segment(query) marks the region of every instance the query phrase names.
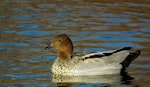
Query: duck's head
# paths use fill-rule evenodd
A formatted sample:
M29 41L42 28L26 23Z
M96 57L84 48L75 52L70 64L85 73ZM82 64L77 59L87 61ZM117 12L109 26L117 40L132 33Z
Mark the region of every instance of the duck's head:
M51 47L55 48L56 49L58 53L58 57L61 58L71 58L73 50L73 46L72 42L69 37L65 34L61 34L57 35L52 39L51 43ZM48 46L50 46L49 44Z

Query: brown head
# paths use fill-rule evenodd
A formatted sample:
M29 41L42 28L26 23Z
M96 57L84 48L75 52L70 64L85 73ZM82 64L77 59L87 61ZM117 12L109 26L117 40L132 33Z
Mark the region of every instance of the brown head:
M58 57L61 58L71 58L73 50L73 46L72 42L68 36L64 34L61 34L56 36L52 39L51 46L53 47L57 50L58 54Z

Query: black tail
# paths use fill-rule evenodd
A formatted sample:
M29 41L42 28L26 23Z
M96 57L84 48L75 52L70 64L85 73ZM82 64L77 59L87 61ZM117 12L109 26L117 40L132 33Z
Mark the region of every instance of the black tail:
M121 63L123 68L122 67L122 71L123 71L129 66L131 62L139 56L141 52L141 50L138 50L134 52L129 54L123 62Z

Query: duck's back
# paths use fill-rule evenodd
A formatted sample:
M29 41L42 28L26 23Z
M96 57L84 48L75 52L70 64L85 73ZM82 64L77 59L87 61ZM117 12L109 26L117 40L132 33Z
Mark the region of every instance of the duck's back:
M98 75L111 74L120 73L121 68L122 70L122 65L120 63L124 61L127 56L129 55L129 51L125 51L127 50L123 51L122 51L109 55L110 52L108 52L108 56L106 53L107 56L103 56L103 53L94 53L83 56L86 58L84 59L79 60L81 61L77 66L77 68L75 70L75 74L78 75ZM96 55L94 54L98 55L98 54L102 56L97 57L99 56L95 56L95 58L92 56ZM91 57L88 57L89 56Z

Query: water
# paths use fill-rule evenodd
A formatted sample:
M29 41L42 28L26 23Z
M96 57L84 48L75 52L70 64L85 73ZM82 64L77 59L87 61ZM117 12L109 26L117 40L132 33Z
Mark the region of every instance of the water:
M106 86L113 87L119 86L126 87L124 86L131 87L137 86L142 87L148 87L150 80L150 44L150 24L149 26L150 18L150 8L148 0L138 1L131 1L125 2L113 1L109 2L103 1L91 1L83 0L65 1L65 2L61 0L57 1L18 1L5 0L0 2L0 86L5 87L53 87L58 86L81 87L91 87L95 86L97 87L101 86L102 87ZM73 79L81 78L78 80L70 80L70 82L58 83L53 81L61 80L60 79L54 79L50 71L51 66L56 57L56 51L53 49L46 51L43 48L47 45L54 35L60 34L61 33L65 33L70 36L73 41L75 49L74 50L76 53L81 52L97 52L101 51L110 50L127 46L131 46L137 49L141 49L142 51L141 55L132 63L127 71L128 71L129 76L135 78L131 80L127 79L122 80L123 77L117 75L107 76L80 77L73 77ZM61 79L65 80L71 77L65 77L66 79Z

